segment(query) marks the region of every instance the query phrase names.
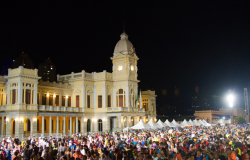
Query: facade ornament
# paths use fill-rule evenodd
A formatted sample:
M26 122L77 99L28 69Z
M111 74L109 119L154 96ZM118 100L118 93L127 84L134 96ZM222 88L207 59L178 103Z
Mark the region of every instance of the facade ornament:
M129 54L131 54L135 53L135 48L132 46L129 51Z

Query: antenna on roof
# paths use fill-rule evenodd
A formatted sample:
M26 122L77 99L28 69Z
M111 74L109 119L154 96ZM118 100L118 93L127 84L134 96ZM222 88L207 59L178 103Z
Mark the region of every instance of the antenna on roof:
M123 19L123 31L125 34L125 21Z

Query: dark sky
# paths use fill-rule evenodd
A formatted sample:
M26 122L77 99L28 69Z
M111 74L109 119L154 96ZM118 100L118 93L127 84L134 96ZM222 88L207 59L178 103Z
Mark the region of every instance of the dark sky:
M104 70L112 72L112 63L110 58L123 30L123 21L125 21L126 32L135 48L139 58L138 69L139 89L155 89L158 96L157 102L159 106L171 105L186 109L191 106L191 99L195 94L195 87L199 86L199 96L208 98L214 95L223 96L229 88L233 89L238 95L242 94L244 87L249 87L250 77L250 8L248 3L241 2L233 3L218 1L163 1L156 3L152 1L122 1L109 3L105 1L90 3L77 2L67 3L62 2L58 3L14 3L3 5L1 25L1 55L0 64L2 68L9 63L23 51L28 54L36 66L46 58L50 58L56 64L58 74L68 74L72 72L79 72L83 69L87 72L100 72ZM179 91L178 97L174 94L175 89ZM166 95L162 95L162 90L166 91Z

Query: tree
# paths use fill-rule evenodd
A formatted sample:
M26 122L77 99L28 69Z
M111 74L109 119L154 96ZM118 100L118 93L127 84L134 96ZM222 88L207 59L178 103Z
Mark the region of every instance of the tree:
M240 116L241 117L237 117L237 124L241 124L246 123L246 121L244 117Z

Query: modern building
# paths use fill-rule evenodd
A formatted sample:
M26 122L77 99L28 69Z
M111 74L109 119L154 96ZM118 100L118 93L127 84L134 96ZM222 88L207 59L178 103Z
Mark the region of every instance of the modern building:
M234 124L231 119L230 115L234 116L233 117L232 119L235 120L234 117L243 117L245 116L245 111L239 108L233 108L231 109L220 109L217 111L213 110L209 110L195 111L195 115L194 113L196 119L205 119L208 123L215 124L219 124L217 123L224 124Z
M43 81L48 81L52 82L56 81L56 68L55 64L52 63L51 59L47 58L49 59L45 59L42 63L39 64L38 69L38 76L42 78L40 79Z
M22 66L8 70L8 76L0 76L0 98L1 136L22 135L26 136L31 135L43 136L63 134L64 135L75 133L97 132L100 131L120 130L122 128L132 126L137 123L140 119L146 122L151 119L155 120L156 116L156 98L155 91L141 91L142 100L135 102L138 96L138 85L139 81L137 78L138 67L137 66L138 59L135 50L126 33L122 33L121 38L116 45L111 59L113 64L113 69L112 73L105 71L88 73L84 71L77 73L73 72L67 75L57 75L57 82L41 81L38 73L38 69L28 69ZM137 107L139 102L142 102L141 108Z
M13 60L12 67L14 68L18 68L19 66L23 66L24 68L33 69L34 69L34 65L32 61L28 56L29 55L23 52L21 54L20 53L18 58L17 56L17 58Z

